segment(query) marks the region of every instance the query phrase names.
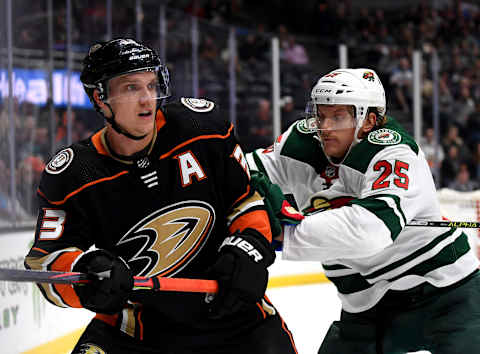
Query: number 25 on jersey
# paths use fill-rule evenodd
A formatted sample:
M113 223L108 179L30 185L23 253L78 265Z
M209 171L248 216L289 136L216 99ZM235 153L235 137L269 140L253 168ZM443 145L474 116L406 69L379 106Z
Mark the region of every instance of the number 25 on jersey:
M409 168L409 164L405 162L396 160L393 166L391 162L385 160L377 161L373 167L375 171L380 171L381 173L379 177L374 181L372 186L372 190L384 189L390 187L390 183L393 182L394 185L400 188L407 190L409 185L409 176L405 173Z

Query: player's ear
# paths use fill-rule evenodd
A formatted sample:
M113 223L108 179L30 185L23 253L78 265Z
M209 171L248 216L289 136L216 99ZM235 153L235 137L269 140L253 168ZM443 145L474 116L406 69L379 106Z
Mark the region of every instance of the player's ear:
M376 125L377 117L377 115L373 112L369 112L363 123L362 130L366 133L370 132Z
M98 106L103 112L106 117L110 117L112 114L112 113L109 107L100 99L100 95L98 90L96 88L93 92L93 98Z

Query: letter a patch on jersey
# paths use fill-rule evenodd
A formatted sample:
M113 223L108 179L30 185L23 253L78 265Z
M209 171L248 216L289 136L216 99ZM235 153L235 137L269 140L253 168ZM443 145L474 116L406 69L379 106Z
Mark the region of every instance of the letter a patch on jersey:
M178 160L179 168L182 185L184 188L192 183L192 176L196 177L198 181L202 180L202 179L206 178L206 175L197 159L191 151L188 151L181 154L175 156L174 158Z

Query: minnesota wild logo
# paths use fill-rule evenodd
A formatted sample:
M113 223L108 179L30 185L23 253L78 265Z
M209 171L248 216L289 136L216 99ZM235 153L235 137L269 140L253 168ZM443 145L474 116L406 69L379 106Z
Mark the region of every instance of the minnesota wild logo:
M401 135L397 132L390 129L384 128L370 132L367 138L370 143L378 145L394 145L400 143L401 139Z
M307 134L315 133L318 130L316 126L316 122L315 118L308 118L306 119L300 120L297 124L297 129L300 133Z
M365 79L373 82L375 79L373 72L369 71L367 71L363 73L363 78Z
M322 196L313 196L310 200L310 205L308 206L302 211L304 215L310 215L327 210L334 209L341 207L347 204L355 198L348 196L337 197L332 199L326 198Z

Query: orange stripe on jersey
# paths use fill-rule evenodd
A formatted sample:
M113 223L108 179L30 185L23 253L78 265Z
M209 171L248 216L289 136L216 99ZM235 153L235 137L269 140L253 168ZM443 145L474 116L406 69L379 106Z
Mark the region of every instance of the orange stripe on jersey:
M165 116L164 116L162 111L160 110L158 110L156 116L156 123L157 133L166 123L166 121Z
M33 250L46 254L48 254L50 253L46 251L37 247L32 247L32 251Z
M137 317L138 326L139 338L141 340L143 340L144 332L142 319L141 321L141 315L142 311L141 308L138 312Z
M82 251L76 251L74 252L66 252L60 255L51 265L50 269L54 271L70 272L71 270L71 266L72 264L79 255L83 253Z
M106 128L102 129L93 135L91 139L93 144L96 149L98 153L109 156L109 154L105 147L104 146L101 138L105 130L105 129Z
M37 192L40 195L44 198L50 203L56 205L60 205L65 203L68 199L77 194L86 188L99 183L112 180L117 178L123 175L128 173L128 171L122 171L117 174L112 176L99 179L98 180L87 183L79 188L68 194L63 200L57 201L53 201L49 200L46 196L38 187Z
M282 317L280 316L279 316L281 320L282 326L282 327L289 337L293 348L294 349L296 354L298 354L298 352L296 348L292 333L291 332L286 326L286 325Z
M244 229L249 228L255 229L259 232L270 242L272 241L272 235L269 221L267 212L263 210L254 210L254 211L244 214L240 216L230 225L229 230L232 234L238 231L242 232Z
M261 306L260 302L257 302L256 304L257 306L260 310L262 314L264 319L266 319L267 316L263 308L262 309L262 304Z
M297 354L298 354L298 352L296 348L292 333L291 332L287 327L283 319L277 311L277 313L281 321L283 330L286 332L289 337L293 348ZM264 295L264 299L268 305L273 306L267 295Z
M177 150L187 145L199 140L212 139L216 138L223 139L224 139L229 137L233 129L233 125L230 125L229 129L225 135L216 134L199 136L186 141L178 145L171 150L161 155L159 159L163 159L169 156Z
M54 286L56 290L61 296L64 303L71 307L76 308L80 308L84 307L81 304L79 299L72 286L67 284L54 284Z
M68 306L78 308L84 307L81 304L79 299L71 285L55 284L54 286L60 295L61 294L62 299ZM58 271L67 271L67 272L71 270L71 266L75 259L83 252L79 251L74 252L67 252L58 257L51 265L51 270Z
M118 314L110 315L97 313L95 317L94 318L102 321L114 327L115 327L119 316Z
M247 189L245 193L243 194L238 198L237 199L233 204L235 205L236 204L242 199L246 197L250 192L250 185L247 185Z

